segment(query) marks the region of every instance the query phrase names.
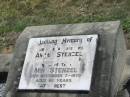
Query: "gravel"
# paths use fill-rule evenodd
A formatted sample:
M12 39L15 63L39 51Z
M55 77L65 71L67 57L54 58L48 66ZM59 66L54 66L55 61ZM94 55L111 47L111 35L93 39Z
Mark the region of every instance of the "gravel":
M5 83L0 83L0 97L4 97L3 96L5 92Z

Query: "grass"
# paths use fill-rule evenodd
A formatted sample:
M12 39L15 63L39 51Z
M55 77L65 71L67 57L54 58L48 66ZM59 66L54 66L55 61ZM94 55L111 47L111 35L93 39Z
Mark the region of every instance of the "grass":
M121 20L123 27L126 33L130 32L130 9L129 4L130 6L130 0L0 0L0 32L1 42L2 42L8 33L15 32L21 32L26 26L37 25L56 24L78 23L91 22L109 21L116 20ZM3 43L0 43L0 47L1 45Z
M129 10L127 9L130 9L129 6L130 2L126 0L122 1L116 0L20 0L22 1L14 0L6 0L4 1L0 0L1 1L0 8L0 33L7 32L11 32L13 31L18 32L23 30L26 26L35 25L55 24L77 23L87 22L102 21L117 20L121 20L123 24L126 31L130 32L130 27Z

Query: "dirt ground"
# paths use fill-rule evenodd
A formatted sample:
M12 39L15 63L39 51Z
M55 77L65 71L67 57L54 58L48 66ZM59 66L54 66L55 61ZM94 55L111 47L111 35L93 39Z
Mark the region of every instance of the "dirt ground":
M4 54L8 54L13 52L15 45L17 39L20 34L20 32L10 32L12 33L7 33L3 34L0 38L0 43L1 41L0 46L0 53Z

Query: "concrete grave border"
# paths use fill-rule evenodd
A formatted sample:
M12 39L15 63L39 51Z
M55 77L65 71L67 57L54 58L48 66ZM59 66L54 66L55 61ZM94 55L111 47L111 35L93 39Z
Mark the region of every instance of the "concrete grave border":
M20 36L18 40L17 41L15 50L12 62L11 62L9 74L7 82L6 90L6 97L47 97L68 97L70 96L75 97L77 96L81 97L84 95L87 97L114 97L120 88L119 88L121 81L122 72L126 63L125 58L126 60L126 57L125 53L126 49L125 42L122 29L119 21L113 21L115 22L110 21L112 22L100 22L92 23L72 24L67 24L53 25L37 26L27 27ZM100 40L98 44L99 46L97 50L97 54L95 64L93 76L92 87L92 92L91 90L89 94L83 94L77 93L73 94L65 93L47 93L41 92L43 93L33 92L24 92L26 93L22 92L22 93L17 91L18 82L22 68L24 60L29 39L33 37L46 37L51 36L80 35L85 35L87 34L98 34Z

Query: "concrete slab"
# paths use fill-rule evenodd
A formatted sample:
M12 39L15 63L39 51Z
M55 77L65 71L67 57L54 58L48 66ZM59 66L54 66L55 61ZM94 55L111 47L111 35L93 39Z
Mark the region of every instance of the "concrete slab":
M124 38L123 32L119 21L110 22L112 21L108 22L100 22L92 23L72 24L51 25L39 26L37 26L27 27L20 36L16 44L16 48L14 54L13 60L12 60L8 78L7 83L7 93L6 97L78 97L84 97L82 96L89 97L114 97L118 91L120 83L120 79L122 72L121 72L124 68L124 64L126 64L126 56L124 52L126 52L126 48ZM42 92L40 93L36 91L32 92L17 92L18 82L19 84L19 79L21 74L21 70L22 70L25 57L29 39L31 38L46 37L62 36L83 35L89 35L92 34L97 34L99 35L99 39L96 57L95 60L94 71L93 73L91 91L87 94L83 94L78 92L71 94L67 92L65 93L60 93L62 92L56 93L50 93Z
M12 58L12 54L0 54L0 72L8 72L9 70L9 65L10 63Z
M127 64L130 65L130 50L127 50Z

